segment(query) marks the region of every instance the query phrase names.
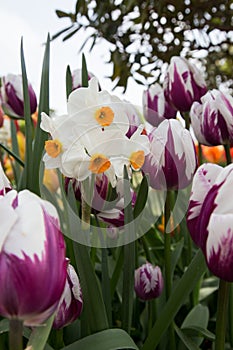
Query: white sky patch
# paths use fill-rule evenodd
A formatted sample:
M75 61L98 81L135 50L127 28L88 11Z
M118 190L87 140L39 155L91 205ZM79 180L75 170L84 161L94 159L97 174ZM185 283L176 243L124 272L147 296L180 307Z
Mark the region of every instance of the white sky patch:
M2 29L0 33L1 57L0 76L7 75L8 73L21 74L20 51L20 44L21 38L23 35L24 47L24 52L28 77L39 99L40 81L44 51L43 43L45 42L48 34L53 35L64 28L70 25L70 19L58 19L55 13L56 9L70 12L74 11L76 0L56 0L56 2L51 2L44 0L32 3L28 0L23 0L18 3L13 0L9 0L1 3L0 21ZM83 31L63 43L60 37L51 43L50 60L50 108L55 110L56 114L66 113L66 97L65 78L67 65L70 65L71 71L81 67L82 58L79 49L84 41L87 33ZM89 53L89 44L83 51L86 57L88 70L92 72L98 78L103 89L111 91L115 84L107 76L111 75L112 71L112 65L106 63L109 59L109 45L104 40ZM136 83L133 79L129 79L129 83L124 98L137 106L141 106L143 86ZM122 98L123 88L116 88L113 93Z

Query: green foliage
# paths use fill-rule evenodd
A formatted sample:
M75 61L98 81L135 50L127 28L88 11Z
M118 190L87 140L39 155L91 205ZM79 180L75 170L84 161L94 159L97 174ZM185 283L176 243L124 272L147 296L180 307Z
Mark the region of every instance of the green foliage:
M228 81L232 76L231 70L232 64L232 24L233 6L232 1L216 0L197 0L193 1L185 0L177 1L157 0L110 0L106 1L94 0L77 0L74 12L68 13L59 10L55 12L60 19L69 18L72 24L53 36L52 40L62 35L64 41L78 33L81 28L91 28L88 38L84 43L90 42L90 50L103 39L109 43L111 54L110 60L113 64L112 80L116 81L116 85L125 87L130 76L140 83L151 83L159 79L164 65L168 63L171 57L180 54L190 57L197 57L197 50L201 51L202 62L206 69L207 78L210 88L221 82Z

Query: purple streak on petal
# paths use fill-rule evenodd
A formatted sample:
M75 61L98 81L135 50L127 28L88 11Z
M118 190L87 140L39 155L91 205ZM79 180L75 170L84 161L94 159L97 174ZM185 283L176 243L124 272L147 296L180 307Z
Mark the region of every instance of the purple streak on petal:
M5 90L7 98L7 103L11 108L17 115L22 116L24 115L24 106L23 101L18 98L16 94L15 90L13 86L9 81L5 86Z
M211 215L213 211L216 207L215 199L222 184L218 185L215 185L210 189L205 198L203 202L201 210L200 209L200 214L192 219L188 219L189 215L196 206L200 204L192 200L190 201L187 213L188 213L187 218L187 226L189 230L191 236L196 245L200 247L205 254L206 246L206 242L208 234L207 228Z
M33 324L35 319L40 323L54 312L57 306L64 288L66 273L65 246L63 237L54 218L50 217L44 210L44 220L46 228L46 238L44 251L41 261L36 254L33 260L28 256L24 254L24 258L20 258L14 255L5 253L4 250L0 253L0 269L1 273L0 288L0 314L6 317L16 316L24 320L27 325Z
M171 85L169 93L170 99L175 108L182 112L184 112L189 111L193 102L193 98L191 94L191 92L186 89L185 83L183 80L183 76L184 76L187 81L187 75L191 73L187 72L186 71L187 74L182 76L178 73L176 65L174 67L174 77L171 78Z
M232 228L228 228L227 236L223 236L222 240L221 238L221 243L217 252L215 252L213 248L212 251L207 262L208 267L212 272L213 274L222 279L229 282L233 282L233 254L232 250L233 244L233 235Z

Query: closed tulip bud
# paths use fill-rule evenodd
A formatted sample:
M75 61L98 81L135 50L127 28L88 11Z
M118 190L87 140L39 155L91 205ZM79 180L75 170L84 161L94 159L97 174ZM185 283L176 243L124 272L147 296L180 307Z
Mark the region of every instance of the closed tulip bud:
M141 299L145 301L153 299L158 297L162 294L164 284L162 275L161 270L159 266L154 266L150 263L147 262L140 267L135 271L135 284L134 288L137 296Z
M217 164L204 163L197 171L194 177L187 215L187 223L190 234L193 240L202 250L205 256L206 262L208 267L213 274L226 281L233 282L233 205L232 201L227 199L233 197L233 164L223 168Z
M190 111L191 123L196 137L199 142L205 145L211 146L222 145L229 142L233 146L233 98L228 94L219 91L214 89L205 94L201 99L201 102L194 102Z
M1 225L0 248L0 314L5 317L10 318L16 318L23 321L25 325L35 326L43 322L55 312L64 289L66 277L66 271L67 263L65 257L65 245L63 237L59 227L58 215L54 206L50 203L40 198L26 189L18 193L14 190L12 190L0 197L0 217Z
M159 84L155 84L150 86L148 90L143 92L143 106L144 116L147 121L152 125L156 127L165 119L168 119L175 118L177 112L167 101L162 88Z
M1 96L2 100L2 104L12 113L22 117L24 116L24 100L23 96L22 75L17 75L9 74L2 78ZM36 95L30 83L28 83L28 87L30 107L31 114L35 112L37 108L37 100Z
M161 190L164 189L182 189L188 186L192 181L192 179L197 167L197 160L194 142L193 141L190 132L184 128L178 120L171 119L163 121L157 128L154 128L149 136L150 144L150 152L146 157L142 169L144 173L149 175L149 183L152 188Z
M82 71L81 69L77 69L72 72L72 90L74 90L78 88L82 87ZM89 80L93 77L95 76L92 73L88 72L88 80Z
M164 83L165 96L175 108L181 112L185 112L190 110L191 106L194 101L200 101L200 99L207 91L206 84L202 73L192 64L186 59L178 56L172 56L167 72Z
M82 295L79 279L72 265L69 264L67 268L67 275L66 282L63 294L59 303L59 305L55 315L54 323L53 324L53 328L58 329L62 328L66 326L74 321L80 316L82 309L83 304Z
M4 195L12 188L10 182L4 172L2 166L0 162L0 196L3 196Z

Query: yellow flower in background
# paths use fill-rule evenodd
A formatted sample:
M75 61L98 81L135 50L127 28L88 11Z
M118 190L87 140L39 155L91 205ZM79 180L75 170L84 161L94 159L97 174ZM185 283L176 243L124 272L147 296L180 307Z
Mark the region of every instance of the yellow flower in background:
M59 182L57 174L56 169L45 169L44 171L44 175L43 182L46 187L47 187L50 192L55 193L59 187Z

